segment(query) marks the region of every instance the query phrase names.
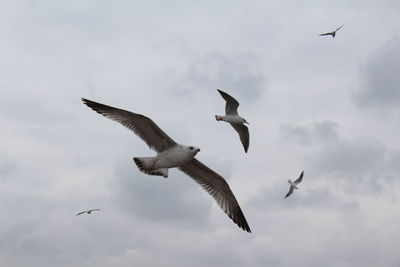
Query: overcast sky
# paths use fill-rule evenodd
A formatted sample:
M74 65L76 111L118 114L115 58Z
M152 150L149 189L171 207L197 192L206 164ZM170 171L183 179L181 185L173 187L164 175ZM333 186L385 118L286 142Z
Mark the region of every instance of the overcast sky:
M321 267L382 266L398 267L400 263L400 145L399 141L400 123L400 2L396 0L376 1L294 1L118 1L84 0L61 1L43 0L0 0L0 266L33 267L223 266ZM155 155L142 140L120 125L93 112L80 101L80 96L145 115L152 119L177 142L202 148L197 158L227 179L254 233L249 234L237 227L202 188L187 176L175 169L171 170L168 179L142 174L132 162L132 157ZM240 101L239 113L250 122L250 151L245 155L237 135L229 125L215 120L214 115L224 113L224 102L216 88L224 90ZM283 199L289 188L287 179L296 179L302 170L306 171L302 183L290 198ZM334 39L317 35L335 29L345 23ZM77 211L99 207L101 212L75 217Z

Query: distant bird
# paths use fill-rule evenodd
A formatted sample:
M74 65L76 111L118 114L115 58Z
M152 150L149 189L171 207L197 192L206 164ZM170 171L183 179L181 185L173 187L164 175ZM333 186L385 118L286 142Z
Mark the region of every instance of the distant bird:
M90 212L96 211L100 211L100 209L91 209L89 210L80 212L75 215L77 216L85 213L90 214L92 213Z
M251 232L250 228L240 207L233 193L224 178L194 158L200 149L193 146L180 145L173 140L163 131L149 118L142 115L113 107L82 98L83 103L98 113L104 116L120 123L132 131L142 139L149 147L157 152L156 157L135 157L133 159L139 170L149 175L156 175L168 178L168 169L176 167L192 178L206 190L216 201L224 211L239 227L248 232Z
M336 34L336 32L342 28L345 24L342 25L334 31L332 32L325 33L321 34L318 35L320 36L325 36L330 35L334 38Z
M238 115L237 109L240 103L234 98L221 90L217 89L226 102L225 111L225 116L215 115L216 121L224 121L230 123L233 128L238 132L240 139L246 153L247 153L249 145L249 132L248 128L244 125L245 123L249 124L245 119Z
M303 177L304 171L302 171L298 179L296 179L293 183L289 178L288 183L290 184L290 188L288 193L286 194L285 198L286 198L292 194L294 190L294 189L298 189L297 185L302 181Z

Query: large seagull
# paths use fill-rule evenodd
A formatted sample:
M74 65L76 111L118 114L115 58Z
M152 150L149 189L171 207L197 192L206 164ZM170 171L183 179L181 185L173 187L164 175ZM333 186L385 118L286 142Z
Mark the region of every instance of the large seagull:
M225 111L225 116L215 115L216 121L224 121L230 123L232 127L236 130L239 135L242 144L246 153L247 153L249 145L249 132L248 128L244 125L245 123L249 124L245 119L240 116L237 111L239 103L236 99L221 90L217 89L226 102Z
M132 131L142 139L149 147L157 152L156 157L134 157L133 159L139 170L149 175L155 175L168 177L168 169L177 167L183 172L192 178L206 190L216 201L223 210L239 227L248 232L251 232L250 228L240 207L233 193L224 178L193 157L201 150L193 146L187 146L176 143L149 118L140 114L135 113L109 106L86 99L82 98L83 103L98 113L104 116L120 123Z

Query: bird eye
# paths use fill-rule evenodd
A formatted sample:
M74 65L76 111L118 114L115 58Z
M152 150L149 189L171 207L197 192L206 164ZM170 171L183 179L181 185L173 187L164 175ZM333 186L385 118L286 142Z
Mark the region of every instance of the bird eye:
M193 150L193 147L190 147L190 150Z

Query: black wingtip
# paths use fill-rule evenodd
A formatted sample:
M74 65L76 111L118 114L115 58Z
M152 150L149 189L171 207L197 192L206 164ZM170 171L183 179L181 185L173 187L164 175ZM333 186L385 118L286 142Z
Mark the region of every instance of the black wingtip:
M105 105L85 98L83 97L81 97L81 101L86 105L88 106L93 105L97 105L95 104L100 105Z
M228 95L228 94L220 89L217 89L217 90L221 95L222 96L224 97L224 95Z
M235 218L235 217L228 214L228 215L240 228L249 233L251 233L252 232L248 223L240 207L241 206L238 206L238 210L239 216Z
M103 112L102 113L102 109L108 109L113 107L111 107L97 102L81 97L82 102L87 106L96 112L104 116L105 116Z
M240 224L240 225L238 224L243 230L249 233L253 233L252 232L249 225L248 224L246 218L245 218L243 213L242 212L243 218L243 219Z
M243 230L249 233L253 233L252 232L245 218L244 220L240 225L238 224L239 227Z
M249 226L247 224L247 229L245 230L249 233L253 233L252 232Z
M94 101L89 100L85 98L81 97L81 101L87 106L90 107L90 103Z

